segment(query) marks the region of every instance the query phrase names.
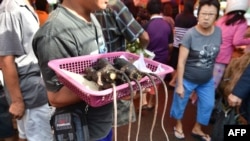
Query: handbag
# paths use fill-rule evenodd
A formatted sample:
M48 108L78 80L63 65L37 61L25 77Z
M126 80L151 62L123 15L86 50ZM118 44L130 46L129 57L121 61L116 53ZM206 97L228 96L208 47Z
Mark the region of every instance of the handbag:
M212 141L223 141L224 139L224 125L238 125L241 123L238 120L238 119L240 115L241 114L237 113L236 107L229 107L227 102L222 98L220 98L218 103L216 104L217 110L215 114L216 114L216 120L214 124L211 137Z

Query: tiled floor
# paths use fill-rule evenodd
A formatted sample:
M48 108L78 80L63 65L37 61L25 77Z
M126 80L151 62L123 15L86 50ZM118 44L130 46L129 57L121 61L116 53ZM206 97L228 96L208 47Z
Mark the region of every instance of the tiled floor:
M161 124L162 120L162 117L164 113L164 106L165 98L164 91L163 87L160 87L159 91L159 104L157 112L156 122L152 133L152 125L154 117L154 110L150 111L143 111L139 135L137 139L138 141L173 141L177 140L174 136L173 127L175 123L173 119L169 117L169 111L172 100L173 91L172 89L168 89L168 95L167 108L166 110L163 124L167 134L164 134L164 132ZM191 132L194 122L195 122L196 112L196 106L192 104L190 102L187 107L187 109L185 113L183 121L184 127L185 141L197 141L191 136ZM117 127L117 140L120 141L128 141L128 126ZM130 137L130 141L136 141L137 129L137 122L136 122L132 124L131 134ZM212 127L212 125L208 125L210 126L204 128L204 132L209 133L207 134L211 133ZM135 99L135 106L138 107L138 103L139 99ZM152 136L152 140L151 139Z

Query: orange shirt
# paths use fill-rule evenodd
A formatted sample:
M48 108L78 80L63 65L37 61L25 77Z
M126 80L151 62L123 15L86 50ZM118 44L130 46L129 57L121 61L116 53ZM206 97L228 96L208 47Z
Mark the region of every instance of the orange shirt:
M47 12L39 10L35 10L38 16L40 24L40 27L45 23L48 18L49 14Z

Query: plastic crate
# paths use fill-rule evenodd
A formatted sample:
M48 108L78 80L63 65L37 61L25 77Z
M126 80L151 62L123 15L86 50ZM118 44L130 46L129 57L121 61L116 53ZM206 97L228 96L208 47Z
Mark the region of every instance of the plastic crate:
M74 73L83 75L84 73L85 68L93 66L98 59L101 58L106 58L110 62L113 64L113 60L118 57L122 55L126 57L127 59L132 60L136 60L140 57L139 56L135 54L127 52L114 52L110 53L93 55L80 56L76 57L67 58L52 60L48 63L49 67L54 70L60 82L69 88L83 100L91 106L94 107L98 107L104 105L113 101L113 88L111 88L99 91L87 89L84 86L84 85L75 80L63 71L63 69ZM129 84L125 83L116 87L117 99L119 99L126 96L129 96L131 92L129 88ZM159 63L150 59L145 58L145 62L148 69L149 68L153 73L157 68L159 64ZM167 65L161 64L161 67L165 70L162 72L156 74L163 78L164 78L166 74L167 74L173 71L172 67L171 67ZM141 87L144 88L153 86L151 81L149 81L149 78L145 77L140 80ZM137 87L136 83L131 81L132 87L133 85L133 90L138 90L138 85ZM160 81L155 81L156 83L160 83ZM156 77L155 80L157 80Z

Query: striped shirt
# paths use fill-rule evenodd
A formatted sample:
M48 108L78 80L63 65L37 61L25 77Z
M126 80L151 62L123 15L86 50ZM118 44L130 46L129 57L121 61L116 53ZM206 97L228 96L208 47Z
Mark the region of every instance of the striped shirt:
M125 51L126 41L131 42L135 41L144 31L144 30L139 23L135 20L133 16L127 7L125 6L123 2L117 0L116 4L113 5L107 8L106 10L94 12L98 20L102 26L102 28L106 43L108 50L108 52L117 51Z
M181 41L184 35L187 31L189 28L187 28L175 27L175 28L174 32L175 30L174 39L173 46L175 47L179 47L181 43Z
M178 48L180 46L181 42L182 39L184 34L186 33L188 29L196 25L197 23L197 19L193 14L185 13L184 12L179 14L178 14L175 19L174 36L174 41L173 46Z

